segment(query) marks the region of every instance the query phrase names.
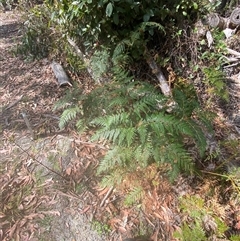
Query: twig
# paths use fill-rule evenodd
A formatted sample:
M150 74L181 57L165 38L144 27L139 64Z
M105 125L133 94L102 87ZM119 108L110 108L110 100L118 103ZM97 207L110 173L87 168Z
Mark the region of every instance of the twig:
M224 66L223 67L224 69L236 66L240 63L240 61L235 63L234 63L230 65Z
M40 165L47 169L49 171L55 174L68 181L68 179L59 173L52 169L47 166L40 161L39 161L26 150L24 149L18 144L14 141L13 141L16 146L20 148L23 152L27 154L29 157Z
M103 145L101 145L96 143L90 142L82 141L75 139L69 139L71 140L78 144L88 145L91 146L95 146L105 150L109 149Z
M23 111L21 114L23 118L28 129L29 130L33 140L35 140L35 137L34 132L28 119L25 113Z
M140 210L145 217L145 218L148 222L149 224L155 228L155 226L150 220L148 217L148 216L141 208Z
M147 58L146 60L149 66L152 70L152 72L157 78L159 82L159 85L163 94L166 96L170 96L171 95L171 91L167 81L160 67L159 68L157 64L154 60L153 57L150 56L150 54L146 53L147 54Z
M21 100L23 96L22 94L18 99L13 102L6 107L5 110L7 110L11 108L15 105L20 101L21 101Z
M53 115L47 114L43 114L43 116L48 118L48 117L53 119L60 120L60 117Z
M111 194L113 190L114 187L110 187L110 188L103 199L100 205L101 208L104 204L106 200Z
M239 62L240 60L239 58L231 57L222 56L226 59L226 61L229 63Z
M227 50L229 54L235 55L236 57L240 58L240 52L238 52L229 48L226 48L226 50Z

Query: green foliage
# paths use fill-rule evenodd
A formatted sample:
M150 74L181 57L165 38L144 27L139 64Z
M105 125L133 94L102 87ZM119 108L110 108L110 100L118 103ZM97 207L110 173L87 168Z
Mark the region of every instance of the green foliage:
M122 168L117 168L111 172L107 174L102 177L101 185L104 187L111 187L114 185L112 184L120 185L122 183L124 176L124 175L126 172L127 171Z
M165 98L156 88L150 84L136 81L132 81L132 77L127 77L126 72L120 70L119 73L115 73L116 82L109 83L102 87L97 88L88 95L76 98L62 114L60 125L63 127L80 113L81 115L78 125L83 126L84 124L96 128L96 131L92 138L93 140L104 139L110 142L112 146L100 164L98 171L100 173L110 173L117 169L134 170L139 166L146 167L153 162L160 164L168 162L171 166L170 176L172 180L177 176L180 171L189 172L193 170L193 164L190 154L186 151L184 140L188 138L193 140L196 144L201 155L205 155L206 141L203 132L202 127L206 127L206 118L196 118L200 108L195 94L188 91L190 87L186 87L185 91L175 87L173 99ZM171 112L169 112L169 102L175 103ZM110 175L107 180L112 180Z
M218 31L213 31L212 33L214 41L215 44L213 45L211 49L207 48L207 50L201 49L201 46L200 49L201 53L202 51L201 58L203 62L204 67L202 69L205 76L204 82L207 88L208 93L212 96L216 96L226 101L230 100L229 99L228 93L225 81L226 77L222 69L223 64L226 63L225 52L226 54L226 44L223 40L224 37L222 33ZM207 43L203 42L203 46Z
M144 191L142 187L140 186L138 187L134 187L132 191L130 191L130 192L126 197L124 201L124 204L128 206L133 206L131 205L135 204L140 201L144 194Z
M74 108L69 108L63 111L63 112L60 119L59 124L59 128L62 129L64 128L66 124L70 122L72 120L76 118L77 114L81 111L79 107L72 107ZM79 127L79 124L78 125Z
M110 60L109 51L106 49L102 49L101 51L99 50L95 51L91 58L90 63L90 65L92 69L94 75L94 79L99 79L97 78L103 77L109 72L108 68L110 64Z
M111 68L114 81L96 89L87 95L77 97L67 108L62 115L59 127L63 128L68 122L77 117L77 129L82 130L86 124L97 129L93 140L106 139L112 144L111 148L100 164L99 173L109 173L122 168L133 170L138 166L145 167L155 161L158 165L169 163L172 168L170 172L171 179L175 178L180 171L190 172L194 169L192 159L185 146L186 140L190 139L197 145L200 156L204 155L206 144L203 130L210 127L208 119L201 110L194 90L190 85L175 87L172 98L167 98L160 94L158 90L150 84L137 81L125 70L130 63L144 56L148 41L153 38L155 31L161 31L163 34L168 27L167 22L181 24L183 19L190 18L197 13L198 3L184 0L164 1L160 0L152 1L110 1L106 0L93 1L86 0L82 1L45 1L52 13L52 21L61 28L63 33L73 38L84 52L91 55L90 64L97 78L106 75L106 71ZM110 175L108 180L112 180Z
M239 235L232 235L230 238L231 241L239 241Z
M75 88L67 90L66 93L63 98L62 98L56 102L53 109L54 111L63 110L63 111L60 118L59 124L59 128L62 129L70 122L77 119L76 126L79 131L83 131L85 129L86 125L86 124L82 118L83 113L82 110L81 101L83 101L85 97L82 90L81 90L75 86L73 87Z
M107 0L91 1L87 0L79 1L55 1L50 0L45 1L52 13L52 18L63 30L63 32L74 38L88 51L94 47L98 47L99 43L102 46L111 46L113 50L117 44L123 40L128 38L129 33L133 32L144 23L158 23L161 28L165 29L166 22L170 21L180 25L185 18L190 18L197 13L198 7L198 1L175 0L167 1L160 0L152 1L145 1L123 0L125 1ZM143 32L146 36L142 35L142 41L149 36L153 35L155 27L148 24Z
M193 241L191 240L203 241L207 240L207 238L203 229L199 223L191 225L191 227L185 223L184 223L182 227L182 230L178 232L175 232L174 237L179 239L181 241Z
M188 171L192 170L192 166L191 157L185 149L183 141L184 137L192 138L196 143L202 156L206 146L205 138L201 128L193 118L189 111L181 112L181 119L178 115L183 107L184 109L183 100L182 92L176 90L175 97L175 101L179 101L171 114L166 112L167 108L167 99L160 94L150 85L146 83L131 82L127 85L115 89L114 99L109 100L109 107L113 108L114 114L96 118L90 123L100 128L93 137L93 139L107 139L115 146L107 154L102 162L100 163L99 172L105 172L117 166L128 167L132 170L138 166L146 167L152 162L162 163L169 162L172 166L172 177L176 176L180 170ZM189 98L187 102L191 104L192 100ZM194 109L192 107L192 115Z
M96 230L99 235L103 235L107 234L111 232L111 227L110 229L109 225L98 222L100 221L95 220L94 219L91 223L94 230Z
M221 98L226 101L230 100L229 99L229 95L225 81L226 78L223 72L218 69L211 67L207 67L203 69L204 75L205 73L206 78L204 82L208 86L209 86L208 90L209 94L217 96Z
M198 240L201 241L208 240L212 240L211 238L216 236L223 237L225 232L228 228L225 223L221 219L221 218L217 216L216 209L215 205L206 205L205 201L201 198L195 195L189 195L180 198L180 208L183 215L187 215L189 221L184 221L181 226L181 230L175 231L174 237L182 241Z
M31 9L25 16L26 20L24 23L24 33L22 43L18 48L18 53L23 54L26 56L29 55L33 58L42 58L48 56L50 49L56 40L53 38L53 34L52 30L49 25L49 21L51 13L48 8L43 5L37 5Z

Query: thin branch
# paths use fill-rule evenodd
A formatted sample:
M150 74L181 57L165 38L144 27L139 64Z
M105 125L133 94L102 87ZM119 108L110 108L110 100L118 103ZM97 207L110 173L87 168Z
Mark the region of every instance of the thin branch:
M23 112L21 114L28 129L31 135L33 140L35 139L35 135L32 127L28 119L26 114Z
M240 52L238 52L232 49L228 48L225 49L227 50L229 54L235 55L236 57L240 58Z
M23 95L21 95L18 99L8 105L4 110L5 111L11 108L17 104L18 102L22 100Z
M49 171L55 174L68 181L68 179L59 173L52 169L47 166L40 161L39 161L26 150L24 149L18 144L14 141L13 141L16 146L20 148L23 152L27 154L29 157L40 165L47 169Z
M101 208L104 204L106 200L111 194L113 190L114 187L110 187L110 188L103 199L100 205Z
M171 91L167 81L160 67L158 67L158 66L154 59L148 54L147 53L147 58L146 60L149 66L152 70L152 72L157 78L159 82L159 85L163 94L166 96L170 96L171 95Z

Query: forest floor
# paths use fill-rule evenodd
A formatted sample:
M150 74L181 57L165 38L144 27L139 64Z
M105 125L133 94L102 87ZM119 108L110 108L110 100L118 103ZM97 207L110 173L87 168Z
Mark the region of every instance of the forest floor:
M29 240L74 241L86 240L93 241L106 240L97 231L93 229L94 220L90 220L90 216L86 217L85 213L87 208L88 199L91 198L84 186L74 187L65 172L74 166L74 161L81 153L81 161L75 174L79 176L79 180L85 178L90 182L91 178L87 178L85 172L89 165L89 160L96 160L96 154L91 154L92 149L97 147L89 145L86 138L77 136L70 132L60 132L58 126L59 116L52 111L55 101L64 94L64 90L59 88L51 69L50 62L46 59L35 61L24 59L16 55L18 45L21 38L21 16L19 12L14 11L0 12L0 136L0 224L0 240L16 240L25 241ZM81 195L77 195L77 190L82 188Z
M148 196L143 198L144 208L138 207L123 207L119 206L125 194L112 188L101 188L95 175L95 170L100 159L108 148L102 144L90 142L88 134L79 135L72 129L59 130L58 124L61 113L53 111L54 103L65 94L65 89L60 88L51 69L51 63L48 59L34 60L27 59L17 55L17 50L21 40L21 13L14 11L0 12L0 161L0 188L1 192L0 215L0 240L41 241L49 240L54 241L80 241L121 240L135 236L142 235L148 236L145 240L162 240L166 241L177 240L172 238L172 232L179 229L181 220L186 220L190 213L180 214L179 196L195 196L205 201L205 206L196 206L202 209L199 213L206 219L211 212L222 218L229 229L235 231L240 229L240 207L238 199L233 198L233 189L229 182L229 175L225 179L215 175L209 175L211 168L209 161L205 168L205 173L198 177L180 177L173 186L164 178L157 180L159 176L154 165L150 166L146 171L151 180L156 178L157 185L152 187L146 178L146 184L149 188ZM237 126L229 124L225 113L219 110L219 119L228 123L218 128L217 135L229 135L229 143L239 139L239 131ZM234 113L240 113L238 98L240 91L239 81L235 75L237 82L234 88ZM215 224L209 219L204 223L211 231ZM189 198L189 212L196 208L192 206ZM216 237L215 241L229 239ZM240 160L237 153L234 160ZM229 146L229 153L234 148ZM212 156L212 164L216 165ZM238 114L233 119L238 119ZM196 198L194 203L198 205Z

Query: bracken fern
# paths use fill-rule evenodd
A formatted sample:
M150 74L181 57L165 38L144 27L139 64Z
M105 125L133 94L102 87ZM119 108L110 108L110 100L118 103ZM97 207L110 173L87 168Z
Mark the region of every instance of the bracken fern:
M171 113L167 112L169 99L160 94L157 89L147 83L142 83L135 81L130 81L121 85L113 82L109 90L108 109L105 115L93 119L90 123L91 126L97 127L97 130L93 137L93 140L106 139L113 145L100 164L98 171L104 173L111 171L118 167L124 167L133 170L139 167L145 167L154 162L160 165L163 163L170 163L172 167L170 173L171 180L181 171L188 172L193 170L192 158L184 146L184 138L190 138L195 142L201 155L203 155L206 147L206 142L203 130L205 126L205 122L195 116L199 107L195 94L188 96L178 88L173 96L176 105Z
M206 148L205 130L210 131L211 124L208 118L200 108L194 89L189 85L174 88L173 93L173 97L168 98L161 94L159 90L149 83L136 81L124 71L116 67L114 75L116 81L111 82L93 90L90 94L78 96L73 102L69 104L69 108L63 112L60 123L60 127L64 127L68 122L78 116L77 126L79 130L86 126L96 129L95 133L92 137L92 140L108 140L111 145L110 149L100 163L98 170L99 174L104 173L105 175L117 169L124 169L132 171L139 167L144 168L154 162L160 166L167 163L171 166L169 176L172 181L182 170L184 173L193 171L193 161L185 146L185 140L190 139L195 143L199 151L200 156L203 156ZM169 102L175 103L169 112Z

